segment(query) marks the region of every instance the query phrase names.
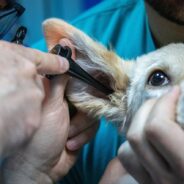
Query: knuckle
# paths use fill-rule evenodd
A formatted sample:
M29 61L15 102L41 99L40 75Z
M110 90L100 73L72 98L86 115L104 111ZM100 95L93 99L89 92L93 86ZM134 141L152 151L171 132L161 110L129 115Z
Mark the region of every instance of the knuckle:
M4 49L9 48L11 48L11 45L13 45L5 41L0 41L0 47Z
M33 59L34 57L34 61L33 61L38 71L39 70L43 68L46 63L47 65L47 59L49 62L49 58L45 57L49 54L44 53L40 52L42 51L34 50L34 55Z
M132 148L131 150L130 146L128 142L125 142L121 147L121 151L120 149L118 156L119 154L119 156L122 161L126 161L128 158L132 156L131 151L132 153Z
M134 133L128 132L127 135L127 139L131 145L135 145L139 144L140 140L141 142L141 137L139 133L135 132Z
M33 63L28 60L27 64L27 68L28 66L30 70L34 70L35 72L35 65Z
M26 61L25 69L27 73L28 71L28 74L32 75L30 76L35 76L37 73L36 68L34 64L28 61L27 63Z
M145 133L148 138L156 138L157 136L157 132L159 132L160 127L159 122L162 121L160 122L165 123L163 121L165 120L161 120L158 118L154 117L153 119L149 120L150 121L146 124L145 129Z
M32 98L35 100L42 99L44 98L44 94L43 91L38 88L37 87L34 91ZM40 100L40 102L41 102L41 101Z
M41 101L38 100L38 98L31 97L28 101L29 102L31 101L32 106L27 110L25 110L30 112L27 112L27 116L25 118L26 125L27 135L30 136L38 129L40 124L41 108Z
M5 41L1 41L0 39L0 48L4 50L8 50L9 51L10 50L14 52L16 49L19 49L23 47L20 45L19 45Z
M37 50L34 50L34 53L36 60L35 59L36 64L35 62L36 66L39 66L42 62L41 52Z
M27 126L26 124L27 127L26 128L28 137L29 136L31 136L39 127L40 122L39 115L35 114L34 117L32 116L27 117L26 120L26 122Z
M24 101L28 102L26 103L31 103L32 105L32 107L33 105L35 109L39 110L38 107L39 109L42 102L43 97L44 99L44 94L37 86L36 88L34 84L32 85L28 85L31 86L32 90L27 89L30 91L24 96Z

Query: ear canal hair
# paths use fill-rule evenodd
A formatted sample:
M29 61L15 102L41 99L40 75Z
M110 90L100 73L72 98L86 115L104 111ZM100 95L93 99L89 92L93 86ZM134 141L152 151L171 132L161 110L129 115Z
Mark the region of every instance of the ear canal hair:
M76 51L76 62L89 73L105 85L109 85L115 92L113 94L106 96L101 93L97 91L93 88L76 79L71 79L67 88L67 96L70 101L79 109L85 112L94 117L99 118L104 115L108 120L119 123L122 123L124 120L126 109L126 91L128 86L129 80L129 72L131 69L131 64L128 62L122 62L122 59L113 52L108 50L102 45L96 42L84 33L78 29L61 20L57 19L48 19L43 23L45 35L49 49L58 43L60 39L65 38L69 39L75 47Z

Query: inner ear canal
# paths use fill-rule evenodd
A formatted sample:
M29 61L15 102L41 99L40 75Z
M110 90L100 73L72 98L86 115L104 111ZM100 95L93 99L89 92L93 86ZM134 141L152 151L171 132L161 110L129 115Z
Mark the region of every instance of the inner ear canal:
M111 76L101 69L103 67L98 64L92 61L92 59L83 53L82 52L82 51L77 50L76 55L76 60L77 64L78 64L88 73L94 78L105 86L114 88L115 80L113 80L112 76ZM102 92L101 92L97 89L92 86L85 83L84 82L77 79L73 79L71 80L75 80L76 85L80 86L81 87L79 90L81 89L95 97L99 98L108 99L107 95L106 95ZM98 59L97 56L96 58L92 58L94 59Z
M105 94L102 92L98 90L92 86L83 82L78 79L71 77L67 88L73 92L71 93L82 93L84 92L89 94L94 97L103 99L108 100L109 100L109 97ZM112 82L112 77L109 76L104 72L100 70L87 70L85 69L86 73L87 72L97 80L105 86L109 87ZM71 92L69 91L68 91L69 93Z
M109 75L104 72L105 71L97 70L93 70L95 71L91 71L90 74L91 75L98 81L104 85L105 86L110 87L112 82L112 77L108 76ZM87 92L94 96L98 98L109 99L107 95L97 89L92 86L88 85L87 88Z

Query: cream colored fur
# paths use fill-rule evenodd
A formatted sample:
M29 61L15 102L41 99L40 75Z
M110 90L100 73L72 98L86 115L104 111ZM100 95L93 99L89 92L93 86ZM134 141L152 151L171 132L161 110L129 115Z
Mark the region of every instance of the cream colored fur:
M70 101L79 109L94 117L99 118L104 115L110 121L122 124L124 121L128 125L132 117L136 112L142 103L149 98L158 97L167 92L172 86L180 83L184 78L184 44L173 44L169 45L149 54L140 57L133 61L126 61L119 57L112 51L107 50L105 47L93 40L84 33L65 22L58 19L48 19L43 23L45 36L48 44L48 48L50 49L56 45L61 38L68 38L73 44L76 50L76 62L82 66L87 71L99 80L113 88L115 92L107 97L93 89L93 88L83 83L76 79L71 79L67 88L67 95ZM150 75L158 70L163 71L169 78L168 84L155 87L149 84ZM181 111L182 104L177 111Z

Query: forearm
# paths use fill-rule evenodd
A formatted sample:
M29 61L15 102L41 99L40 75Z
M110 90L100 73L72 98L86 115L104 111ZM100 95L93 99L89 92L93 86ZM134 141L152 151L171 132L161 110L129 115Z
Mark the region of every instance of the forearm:
M53 183L49 177L42 173L40 176L40 174L33 177L35 178L32 178L32 176L28 176L23 173L24 172L19 172L5 171L4 173L3 171L3 176L1 180L1 183L4 184L26 184L24 183L29 184L53 184Z
M43 172L40 171L28 163L24 162L23 160L17 159L16 161L10 162L12 161L7 161L3 166L1 170L1 180L0 180L2 184L41 184L53 184L53 182L49 176Z
M0 169L1 167L2 161L4 157L8 154L6 148L7 150L6 146L7 142L8 132L5 131L5 126L6 126L4 121L3 120L2 115L1 115L0 116ZM0 114L1 114L1 107L0 108Z

